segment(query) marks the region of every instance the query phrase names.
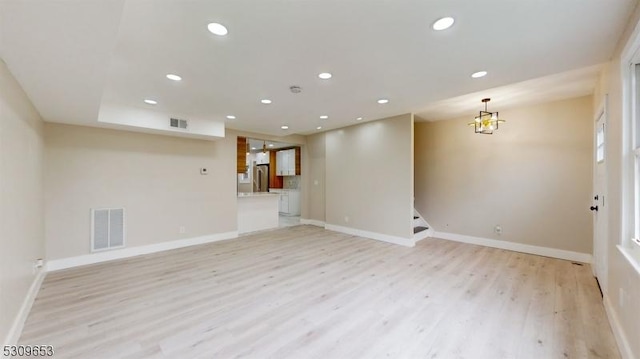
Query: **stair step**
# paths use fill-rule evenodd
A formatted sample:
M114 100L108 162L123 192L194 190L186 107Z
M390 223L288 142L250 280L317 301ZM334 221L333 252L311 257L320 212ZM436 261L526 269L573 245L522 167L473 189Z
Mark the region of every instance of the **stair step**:
M414 234L430 229L427 227L421 226L417 226L415 227L414 228Z

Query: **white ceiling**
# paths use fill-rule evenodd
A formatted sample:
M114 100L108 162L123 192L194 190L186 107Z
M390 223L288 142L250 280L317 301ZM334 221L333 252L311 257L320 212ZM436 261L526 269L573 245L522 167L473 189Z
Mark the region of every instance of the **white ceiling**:
M599 68L592 67L608 60L637 0L494 0L490 1L346 0L269 1L261 0L29 0L1 0L0 5L0 55L46 121L98 126L99 109L114 106L175 117L225 121L227 127L272 135L303 134L350 125L361 115L366 121L413 111L424 119L448 118L477 111L482 97L493 97L491 105L498 108L538 98L550 99L567 97L591 92ZM435 33L430 25L441 16L453 16L457 21L451 29ZM205 28L209 22L223 23L230 31L224 38L213 35ZM470 78L471 72L486 70L489 76L479 79ZM181 83L165 79L167 72L182 75ZM320 80L316 74L327 71L334 75L330 80ZM302 86L303 92L295 95L288 90L290 85ZM525 82L511 89L504 86L543 77L539 82ZM156 107L142 103L146 97L158 100ZM376 104L377 98L389 98L388 105ZM260 104L262 97L272 99L272 105ZM565 86L567 77L573 80L573 86ZM328 120L319 120L319 115L330 115ZM282 124L290 125L287 131L280 130ZM231 113L236 120L224 118Z
M483 109L484 105L480 99L489 98L488 109L494 111L516 106L523 106L552 101L589 95L593 93L602 67L600 64L588 67L520 82L504 86L497 87L434 102L416 111L417 120L434 121L465 117L471 118L477 116L477 112Z

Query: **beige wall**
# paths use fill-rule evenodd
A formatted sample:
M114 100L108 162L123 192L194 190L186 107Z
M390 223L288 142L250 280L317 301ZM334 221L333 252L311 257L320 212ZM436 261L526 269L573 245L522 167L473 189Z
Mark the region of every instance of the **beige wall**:
M4 63L0 59L0 234L0 319L0 339L5 340L34 279L34 266L36 258L44 258L43 176L42 172L43 158L43 138L42 122L39 115L9 71Z
M45 161L46 245L48 260L90 254L90 208L121 207L126 208L126 246L130 247L233 231L237 230L236 173L235 169L236 134L228 132L225 140L207 141L59 124L45 124ZM200 175L201 166L209 169L209 175ZM186 233L179 234L180 225L186 227Z
M303 190L303 202L301 218L314 220L322 222L325 222L325 169L326 165L325 148L325 133L312 135L307 137L306 141L305 152L306 156L303 159L303 180L302 184Z
M325 132L326 158L326 223L387 235L405 238L412 238L413 160L413 116L408 114Z
M500 117L507 120L494 135L481 135L473 133L473 128L467 126L470 118L432 122L416 122L416 207L436 231L467 235L591 254L592 246L592 215L589 210L592 187L592 146L593 118L591 96L514 109L500 109ZM496 224L503 228L502 236L493 232Z
M623 183L623 136L627 134L623 130L623 103L621 74L622 66L621 54L640 18L640 8L636 8L624 33L619 42L612 60L605 67L595 92L593 117L605 96L608 96L608 115L607 150L606 157L608 182L607 187L609 206L609 214L607 242L608 273L607 286L601 289L609 299L611 313L619 322L620 328L628 343L633 358L640 358L640 341L636 339L640 334L640 275L623 256L616 246L628 239L622 230L623 217L622 213L624 196L622 191Z

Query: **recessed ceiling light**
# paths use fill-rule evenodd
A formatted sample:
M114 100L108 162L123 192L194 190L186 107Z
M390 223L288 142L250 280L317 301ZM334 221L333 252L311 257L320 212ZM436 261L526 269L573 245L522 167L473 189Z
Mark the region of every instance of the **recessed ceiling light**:
M380 104L386 104L390 101L389 100L384 98L382 99L377 100L377 103Z
M231 120L236 119L236 116L232 115L227 115L226 118Z
M286 125L282 125L281 128L281 129L286 130L290 128Z
M256 147L251 147L252 150L256 150Z
M360 121L364 118L360 117L357 117L356 120L358 121Z
M166 77L171 80L176 81L180 81L183 79L179 76L174 74L167 74Z
M267 146L271 147L274 147L274 144L271 143Z
M209 23L207 26L208 30L212 33L216 35L221 36L227 35L228 31L226 27L218 23Z
M473 78L479 78L483 77L487 75L487 71L479 71L474 73L470 76Z
M433 25L433 29L438 31L447 29L451 27L454 24L455 20L451 17L445 17L436 21Z
M272 102L271 100L267 99L263 99L262 98L261 103L266 104L271 104Z
M318 118L323 119L328 119L329 116L327 115L322 115Z
M144 99L144 102L151 105L156 105L157 103L157 101L150 99Z
M332 78L332 74L327 72L323 72L323 73L318 74L318 76L320 79L324 79L324 80Z
M320 126L319 126L315 129L320 130L323 128Z

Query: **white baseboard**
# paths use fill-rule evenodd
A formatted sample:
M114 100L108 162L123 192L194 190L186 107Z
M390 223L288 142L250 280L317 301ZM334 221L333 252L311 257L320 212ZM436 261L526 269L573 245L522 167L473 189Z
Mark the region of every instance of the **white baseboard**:
M592 263L592 255L590 254L564 250L518 243L478 237L436 231L433 235L434 238L438 238L460 242L479 245L496 248L537 255L561 259L585 263Z
M603 300L605 310L613 333L619 350L621 354L622 359L633 359L635 358L628 340L621 326L616 312L613 308L610 300L607 294L605 292Z
M324 228L325 227L325 223L326 222L317 220L300 218L300 224L307 224L316 226Z
M35 276L18 312L6 337L3 345L16 345L23 330L26 320L43 281L46 275L44 268L40 268Z
M430 228L427 230L426 230L419 232L413 236L414 241L417 242L421 240L429 237L433 237L433 235L434 231Z
M152 253L181 248L196 245L209 243L238 237L238 231L228 232L191 238L169 241L155 244L95 253L80 256L51 260L47 262L47 271L53 271L91 264L127 258Z
M415 247L415 241L411 238L406 238L381 234L379 233L366 231L353 228L334 225L329 224L325 224L325 229L348 234L368 238L386 242L410 247Z

